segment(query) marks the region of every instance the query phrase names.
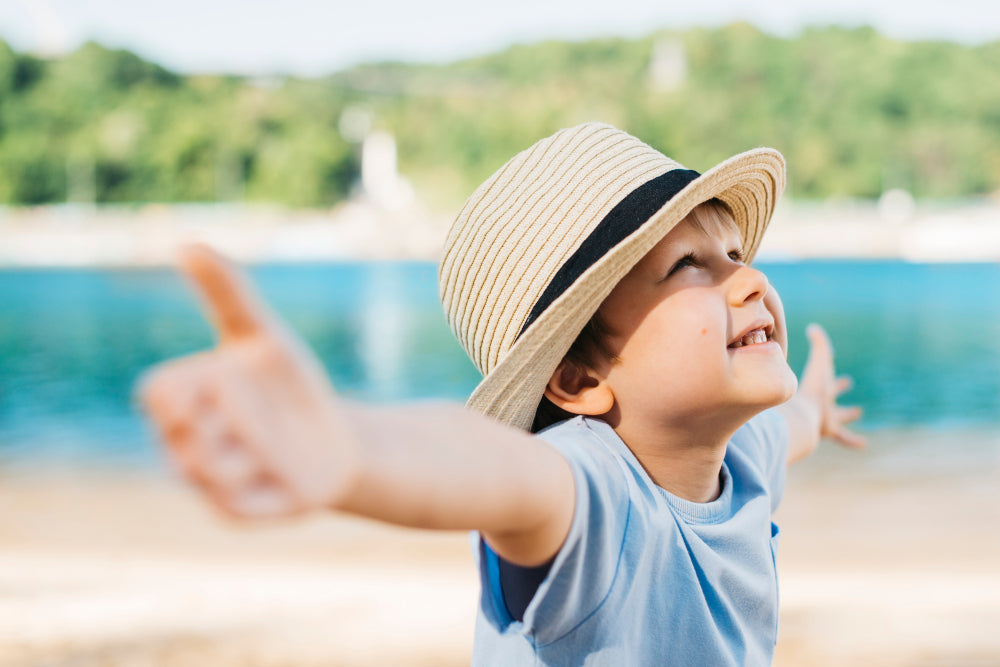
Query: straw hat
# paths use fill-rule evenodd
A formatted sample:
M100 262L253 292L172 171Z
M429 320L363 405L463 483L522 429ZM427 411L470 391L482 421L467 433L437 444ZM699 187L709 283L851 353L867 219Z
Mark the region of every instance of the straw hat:
M784 159L775 149L759 148L734 156L700 176L628 134L607 124L589 123L560 131L515 156L472 194L450 229L439 273L441 299L452 330L484 378L468 400L469 407L520 428L529 429L547 383L573 342L608 294L632 267L698 204L715 197L727 204L742 234L747 262L753 257L784 185Z

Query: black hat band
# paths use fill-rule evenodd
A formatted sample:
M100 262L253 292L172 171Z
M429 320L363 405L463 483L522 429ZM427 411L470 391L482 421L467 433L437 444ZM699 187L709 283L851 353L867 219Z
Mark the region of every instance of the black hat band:
M630 235L639 229L672 198L700 175L697 171L686 169L674 169L654 178L639 186L614 206L559 269L532 308L518 335L519 338L544 311L572 285L578 280L581 275L609 251Z

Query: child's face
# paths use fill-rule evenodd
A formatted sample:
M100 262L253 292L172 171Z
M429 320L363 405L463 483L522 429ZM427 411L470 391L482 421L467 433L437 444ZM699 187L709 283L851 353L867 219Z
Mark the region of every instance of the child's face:
M657 423L676 427L686 420L727 419L742 423L761 410L783 403L793 395L798 381L786 362L787 342L782 304L763 273L743 264L740 237L733 222L710 214L700 214L701 226L686 218L646 255L616 287L602 306L602 313L612 332L610 347L619 359L607 367L606 380L613 393L623 422L655 427Z

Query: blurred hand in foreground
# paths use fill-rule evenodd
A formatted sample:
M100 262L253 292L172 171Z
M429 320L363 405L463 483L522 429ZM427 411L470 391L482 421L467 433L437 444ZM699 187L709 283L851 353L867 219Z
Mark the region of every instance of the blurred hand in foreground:
M339 411L335 394L319 361L256 294L246 277L224 258L204 245L185 246L179 254L179 269L194 283L219 338L216 348L156 366L140 385L140 398L174 460L223 512L236 517L258 518L288 516L330 505L349 492L358 443Z
M141 398L173 458L215 505L230 516L251 519L283 517L318 509L337 509L401 525L438 529L481 530L499 554L514 562L534 565L552 558L569 531L576 497L571 467L558 451L529 434L449 402L373 410L337 399L320 363L257 296L244 276L214 251L201 245L183 249L179 266L199 290L220 341L215 349L175 360L153 369L140 388Z

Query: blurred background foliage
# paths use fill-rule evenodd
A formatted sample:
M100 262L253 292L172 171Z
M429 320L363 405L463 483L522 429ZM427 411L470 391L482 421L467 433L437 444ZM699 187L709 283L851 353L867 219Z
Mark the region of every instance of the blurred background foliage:
M361 111L397 138L400 169L432 207L452 208L515 152L559 128L595 118L619 125L692 168L704 169L738 151L765 144L779 148L789 160L789 195L799 199L875 197L897 186L925 198L967 198L1000 191L1000 41L974 47L942 42L900 42L869 29L811 28L791 39L771 36L743 23L720 28L655 33L645 38L539 43L446 65L368 64L316 79L175 74L132 53L89 43L62 58L49 60L14 52L0 41L0 204L25 205L74 201L99 203L236 201L273 202L305 207L327 207L347 197L360 172L358 138L341 134L344 110Z

